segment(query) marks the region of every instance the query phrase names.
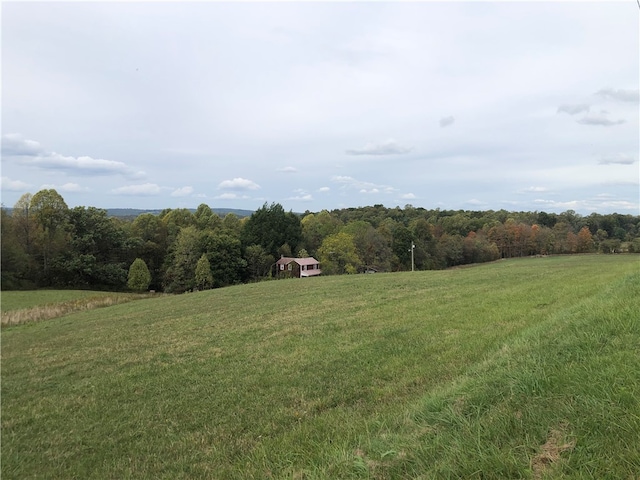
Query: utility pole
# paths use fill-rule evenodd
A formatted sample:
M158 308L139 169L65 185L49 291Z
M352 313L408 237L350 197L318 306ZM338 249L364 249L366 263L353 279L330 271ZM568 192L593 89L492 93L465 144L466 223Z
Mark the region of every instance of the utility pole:
M412 272L415 271L414 260L414 253L415 245L412 240L411 251L411 256Z

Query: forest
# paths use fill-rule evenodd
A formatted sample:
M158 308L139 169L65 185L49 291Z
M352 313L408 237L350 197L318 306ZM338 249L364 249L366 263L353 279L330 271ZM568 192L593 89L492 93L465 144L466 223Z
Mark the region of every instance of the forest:
M180 293L197 289L215 288L273 278L275 261L282 256L313 257L320 261L323 274L343 274L438 269L523 256L590 253L597 252L605 254L640 252L640 216L612 213L583 216L570 209L560 214L543 212L475 211L428 209L410 206L390 208L379 205L297 214L286 210L279 203L265 204L249 216L241 218L230 212L222 218L204 203L194 211L187 209L166 209L157 214L144 213L132 219L107 216L107 210L91 207L68 207L63 197L55 189L46 189L33 194L25 193L10 211L3 207L1 221L1 286L3 290L45 288L73 288L115 290L151 290L169 293Z

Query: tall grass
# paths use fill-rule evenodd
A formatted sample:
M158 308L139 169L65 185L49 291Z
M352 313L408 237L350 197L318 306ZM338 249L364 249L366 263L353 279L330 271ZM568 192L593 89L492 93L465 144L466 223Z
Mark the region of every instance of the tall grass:
M46 305L63 303L87 298L104 297L112 295L112 292L108 292L84 290L55 290L42 289L38 290L14 291L0 291L0 307L3 312L13 310L26 309Z
M115 293L80 291L61 291L57 290L51 291L42 291L16 292L2 292L2 306L1 323L3 327L53 319L76 312L115 305L149 297L149 294ZM30 305L26 308L18 308L25 305Z
M5 328L2 337L2 478L462 478L636 478L638 470L639 366L639 256L585 256L517 260L450 271L284 280L147 300L79 313L46 322Z

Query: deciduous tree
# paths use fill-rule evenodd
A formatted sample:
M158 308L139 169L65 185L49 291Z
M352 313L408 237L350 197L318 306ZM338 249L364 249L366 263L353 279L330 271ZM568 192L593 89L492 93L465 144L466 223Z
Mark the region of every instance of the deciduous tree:
M359 220L350 223L344 226L341 231L353 236L353 240L356 247L356 251L362 263L362 268L374 268L381 271L387 271L391 269L391 262L393 255L390 245L386 237L373 227L369 222L363 220Z
M464 259L464 239L459 235L449 235L445 233L438 240L438 248L440 255L444 260L446 266L450 267L462 264Z
M577 236L577 242L576 248L578 253L587 253L593 250L594 243L592 235L588 227L584 226L579 232Z
M200 230L214 230L222 226L222 220L219 215L215 214L208 205L203 203L198 206L194 214L194 218L196 227Z
M257 280L269 273L269 268L276 262L273 256L267 253L263 247L259 245L250 245L245 250L245 257L250 279Z
M26 253L28 254L32 253L32 244L36 235L36 223L33 212L31 210L31 204L33 196L29 193L24 193L13 207L12 216L14 223L14 232L17 238L23 246Z
M144 213L136 218L131 225L131 234L134 240L132 243L136 246L136 255L144 260L148 267L152 275L151 288L158 290L162 289L162 282L164 275L163 265L167 254L168 244L168 234L166 225L159 216L148 213Z
M42 267L42 274L38 280L45 285L55 285L55 279L52 274L51 267L53 258L66 248L69 239L67 235L68 219L68 207L63 198L55 189L46 189L38 192L32 197L30 210L33 214L38 227L36 242L37 253Z
M180 293L193 288L195 284L195 270L197 262L203 252L201 246L201 235L194 226L189 226L181 229L178 234L176 241L168 258L169 265L165 274L165 291Z
M106 210L93 207L76 207L69 210L69 230L70 238L69 247L62 252L55 263L56 275L65 285L83 287L96 287L123 288L127 280L127 263L131 259L127 250L126 236L121 224L114 219L108 217Z
M241 243L238 237L225 230L221 231L207 231L202 240L202 250L207 254L213 275L213 287L221 287L236 284L244 281L247 277L247 262L242 256L242 250Z
M0 230L1 242L0 263L1 285L3 289L15 289L25 286L29 281L29 270L30 258L19 240L19 236L16 233L16 225L15 218L7 214L6 210L2 207L1 211Z
M315 255L323 240L328 236L337 232L342 225L342 223L339 219L332 216L328 211L324 210L316 214L311 213L307 215L301 220L302 236L302 243L311 256Z
M200 289L210 288L213 284L213 276L211 270L210 264L206 254L202 254L196 265L195 274L195 280L196 286Z
M403 225L396 222L392 231L393 238L392 249L396 263L395 268L399 270L411 270L411 252L413 241L414 241L412 233L408 228Z
M319 260L322 266L323 271L330 274L357 273L358 269L362 264L361 260L358 256L354 242L353 236L343 232L339 232L324 239L318 251Z

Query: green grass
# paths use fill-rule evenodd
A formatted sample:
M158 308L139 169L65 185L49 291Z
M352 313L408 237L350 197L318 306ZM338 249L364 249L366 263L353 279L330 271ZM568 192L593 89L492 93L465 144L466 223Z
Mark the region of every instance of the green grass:
M640 460L640 256L599 256L593 255L514 260L456 270L284 280L146 300L76 314L44 322L5 328L2 333L2 478L502 478L639 478Z

